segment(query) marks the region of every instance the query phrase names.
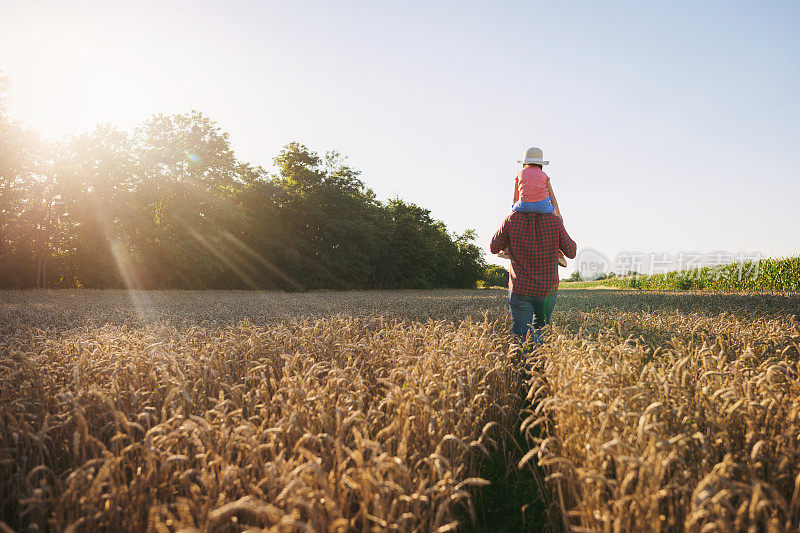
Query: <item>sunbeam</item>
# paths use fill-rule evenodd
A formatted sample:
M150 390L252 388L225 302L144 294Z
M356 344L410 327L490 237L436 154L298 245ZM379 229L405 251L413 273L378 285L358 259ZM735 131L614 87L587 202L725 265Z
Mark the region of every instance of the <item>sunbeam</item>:
M145 288L146 286L141 276L130 257L127 244L118 239L111 239L110 244L111 252L119 272L135 311L139 320L146 323L156 320L156 314L154 308Z
M281 279L285 281L297 290L302 290L302 286L297 283L280 269L270 262L264 257L253 250L239 239L228 232L224 231L219 231L219 234L254 259L260 264L266 267L271 272L275 274Z
M201 234L181 217L173 212L172 217L186 230L188 234L198 242L216 258L226 266L242 281L251 289L259 289L258 284L241 268L225 254L223 250L219 250L211 243L207 237Z

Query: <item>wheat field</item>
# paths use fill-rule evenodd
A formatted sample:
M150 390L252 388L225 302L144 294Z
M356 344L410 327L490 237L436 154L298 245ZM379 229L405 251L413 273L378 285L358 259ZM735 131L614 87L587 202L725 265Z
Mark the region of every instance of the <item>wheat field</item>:
M545 344L524 361L510 337L505 295L502 291L421 291L283 294L279 293L191 291L134 292L88 291L4 291L0 302L0 530L241 531L255 528L276 531L450 531L481 520L482 463L506 452L515 430L525 436L523 448L507 468L531 470L539 478L550 531L796 531L800 526L800 342L800 297L795 295L562 291Z

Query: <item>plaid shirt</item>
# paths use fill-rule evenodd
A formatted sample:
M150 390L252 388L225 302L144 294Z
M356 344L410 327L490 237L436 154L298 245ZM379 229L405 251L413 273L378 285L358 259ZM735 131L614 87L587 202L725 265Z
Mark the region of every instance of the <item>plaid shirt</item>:
M510 257L511 263L509 282L509 290L513 293L530 296L548 296L556 293L559 281L557 260L559 248L568 259L576 257L576 245L566 231L561 218L553 214L512 212L505 220L491 241L490 249L493 254L505 249Z

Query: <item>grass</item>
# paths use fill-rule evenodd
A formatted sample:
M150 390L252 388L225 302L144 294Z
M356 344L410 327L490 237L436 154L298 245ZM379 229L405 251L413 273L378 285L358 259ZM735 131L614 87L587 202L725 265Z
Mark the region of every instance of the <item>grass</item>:
M578 281L568 281L562 280L559 284L559 290L591 289L592 288L614 288L608 282L609 280Z
M476 489L475 499L477 519L474 523L465 519L464 531L481 532L504 532L541 531L547 523L546 508L540 489L540 485L534 473L527 469L517 470L512 467L523 455L519 452L498 452L484 463L479 476L489 481L489 485ZM515 436L515 442L521 446L525 444L518 431Z
M519 430L521 418L504 437L502 444L481 466L480 476L489 481L489 485L475 487L475 497L477 521L465 520L464 531L476 533L542 531L548 523L547 491L543 483L543 474L536 464L530 464L523 468L515 468L527 450L528 443ZM523 396L527 391L520 391Z

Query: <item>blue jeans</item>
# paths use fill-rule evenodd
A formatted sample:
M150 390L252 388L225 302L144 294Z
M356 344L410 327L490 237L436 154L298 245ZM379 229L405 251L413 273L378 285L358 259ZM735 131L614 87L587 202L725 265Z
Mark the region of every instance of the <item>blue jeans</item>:
M536 202L529 202L517 201L512 207L512 211L517 212L523 212L544 213L548 214L554 212L554 206L552 205L550 197L547 198Z
M513 333L523 341L526 337L531 329L531 340L535 343L539 343L543 327L549 323L556 303L557 293L550 296L539 297L535 296L528 296L509 292L508 298L513 324Z

